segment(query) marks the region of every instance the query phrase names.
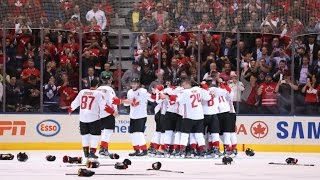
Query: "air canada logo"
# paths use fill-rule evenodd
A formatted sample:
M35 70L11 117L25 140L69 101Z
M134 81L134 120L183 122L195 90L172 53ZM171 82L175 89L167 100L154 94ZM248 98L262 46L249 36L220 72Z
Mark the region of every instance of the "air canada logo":
M258 139L261 139L267 136L268 132L268 127L266 123L261 121L257 121L252 124L250 129L252 136Z

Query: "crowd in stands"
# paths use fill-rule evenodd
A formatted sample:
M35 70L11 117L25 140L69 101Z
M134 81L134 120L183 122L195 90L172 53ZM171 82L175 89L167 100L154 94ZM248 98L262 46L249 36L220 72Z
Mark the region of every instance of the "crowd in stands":
M110 46L108 34L115 12L114 1L103 0L99 1L67 0L3 0L0 7L0 36L3 41L0 44L0 102L5 93L5 112L14 112L27 111L38 112L42 105L44 112L65 112L80 89L90 87L91 80L107 76L113 77L113 87L117 90L129 90L130 80L136 77L140 78L142 86L150 90L155 86L177 78L188 76L192 77L194 83L220 78L236 92L234 100L240 114L316 114L320 109L319 99L320 91L320 34L320 11L320 1L314 0L196 0L143 0L129 5L131 9L125 18L125 29L130 29L130 50L133 64L129 70L123 70L119 62L114 63L109 56ZM40 100L43 95L43 107Z

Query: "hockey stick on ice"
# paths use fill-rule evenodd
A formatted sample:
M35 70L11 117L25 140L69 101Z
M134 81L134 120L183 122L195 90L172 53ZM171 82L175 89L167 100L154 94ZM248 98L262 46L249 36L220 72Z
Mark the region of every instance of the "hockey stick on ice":
M109 176L107 175L112 176L152 176L156 174L121 174L113 173L109 173L107 174L94 174L94 176L97 175L104 175ZM77 175L78 177L78 174L74 173L67 173L64 175Z
M179 171L165 170L159 170L151 169L147 169L147 171L157 171L166 172L179 173L185 173L183 171Z
M267 164L276 165L286 165L299 166L316 166L313 164L293 164L281 163L271 162Z
M65 167L86 167L86 165L84 164L70 164ZM115 164L101 164L98 166L115 166Z

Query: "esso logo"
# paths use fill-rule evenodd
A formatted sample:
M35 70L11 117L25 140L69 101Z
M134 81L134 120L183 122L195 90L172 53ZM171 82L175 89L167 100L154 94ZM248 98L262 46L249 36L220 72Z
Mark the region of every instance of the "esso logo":
M40 122L37 126L36 128L38 133L43 136L47 137L51 137L57 135L60 131L61 127L59 123L57 121L53 120L45 120L41 122Z

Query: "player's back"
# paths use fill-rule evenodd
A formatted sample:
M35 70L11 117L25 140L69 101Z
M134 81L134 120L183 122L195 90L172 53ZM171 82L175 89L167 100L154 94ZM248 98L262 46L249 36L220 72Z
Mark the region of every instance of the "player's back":
M216 96L214 92L215 88L213 87L212 87L208 89L208 91L210 98L208 101L203 100L202 102L204 114L207 115L211 115L220 113L219 112L219 102L218 98L220 98Z
M116 95L115 92L112 87L105 85L101 86L100 85L97 89L97 90L102 92L104 96L105 102L105 104L111 106L116 112L117 110L117 105L113 105L112 102L114 97L115 99ZM102 111L101 114L101 118L109 116L110 114L105 111Z
M164 90L164 94L166 94L170 96L174 95L175 96L179 94L183 89L182 87L169 87L165 89ZM174 113L178 113L179 111L178 103L177 103L173 101L167 100L167 111L170 112Z
M104 96L102 92L96 90L84 89L85 90L81 90L73 102L72 101L71 107L73 110L80 106L80 114L79 112L80 117L80 121L83 122L87 123L95 121L100 119L102 113L105 106L105 101Z
M218 105L219 113L223 113L231 111L230 110L230 106L229 102L230 98L230 93L225 89L215 87L211 87L210 90L215 96L216 97L218 98Z
M180 104L182 106L183 112L183 118L185 118L195 120L200 120L204 118L203 112L203 108L201 103L202 101L201 88L197 87L193 87L190 89L185 89L178 95L178 99L177 100Z

